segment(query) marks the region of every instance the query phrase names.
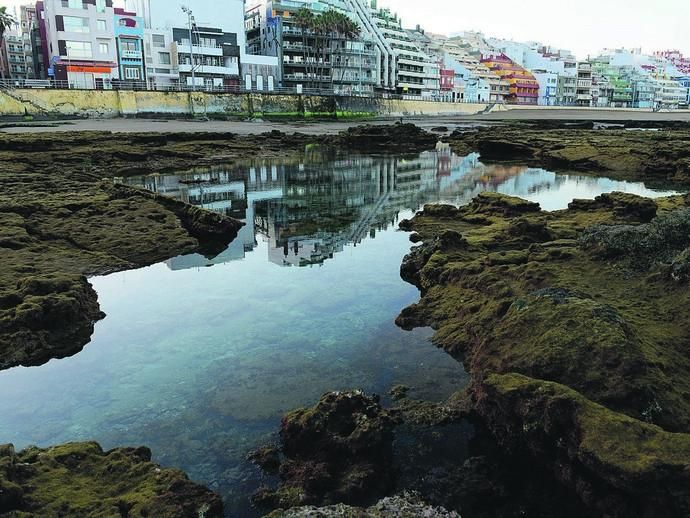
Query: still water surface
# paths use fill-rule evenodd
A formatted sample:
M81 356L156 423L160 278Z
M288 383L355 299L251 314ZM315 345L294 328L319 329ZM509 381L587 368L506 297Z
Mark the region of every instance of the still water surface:
M461 388L468 380L460 365L430 344L430 330L403 332L392 323L399 311L419 298L416 289L399 279L399 265L410 247L407 234L397 230L397 221L410 216L425 203L442 201L460 205L486 189L538 201L547 210L564 208L574 198L591 198L603 192L618 190L649 196L665 195L638 184L591 177L559 175L541 169L482 165L477 154L462 158L441 150L412 157L341 157L312 151L300 159L268 161L180 173L126 179L129 184L143 186L241 219L248 223L225 252L211 260L199 255L182 256L150 267L91 279L108 318L98 323L91 343L78 355L35 368L16 368L0 374L0 443L47 445L74 440L97 440L105 447L146 444L152 448L156 462L185 469L191 477L224 494L231 516L251 515L246 497L261 484L260 474L244 460L247 452L274 437L282 412L313 402L326 390L357 388L384 394L398 382L413 387L412 396L438 400Z

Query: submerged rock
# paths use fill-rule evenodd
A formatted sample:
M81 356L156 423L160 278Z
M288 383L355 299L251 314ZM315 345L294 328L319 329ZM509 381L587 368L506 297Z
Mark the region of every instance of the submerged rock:
M151 462L151 452L146 448L120 448L104 452L96 442L84 443L72 443L45 449L31 447L17 454L11 445L0 446L0 514L6 514L31 517L60 516L165 516L197 518L201 516L210 518L223 516L223 504L218 495L191 481L180 470L164 469Z

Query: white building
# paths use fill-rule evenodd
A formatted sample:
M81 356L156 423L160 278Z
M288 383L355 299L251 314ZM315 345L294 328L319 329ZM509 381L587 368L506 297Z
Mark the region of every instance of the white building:
M532 73L539 84L539 90L538 105L543 106L556 106L558 99L558 73L541 70L532 70Z
M224 74L227 78L238 77L242 87L263 90L268 90L278 83L279 70L277 58L247 54L246 48L244 0L151 0L126 0L128 7L144 17L147 29L146 39L155 55L147 56L154 66L153 71L149 76L149 80L162 85L173 83L182 73L182 82L191 84L191 60L189 42L180 40L181 36L174 37L173 29L190 29L190 10L194 26L198 29L218 29L226 34L234 34L239 51L236 62L231 55L218 55L218 49L226 48L224 54L229 54L228 45L218 43L219 39L228 40L214 34L193 34L195 53L201 62L194 66L195 72L203 68L214 73L205 74L201 71L196 79L198 84L210 81L214 86L218 86L218 78ZM167 64L158 60L161 56L166 59L165 53L170 53L172 61L169 68ZM154 38L160 45L164 40L168 46L154 48ZM203 45L205 41L216 41L212 48ZM180 64L179 55L188 56ZM180 45L187 49L186 54ZM182 34L175 30L175 34Z
M110 88L112 79L118 79L117 54L114 32L114 11L111 0L96 0L92 3L87 3L80 0L44 0L38 17L40 26L46 36L46 41L42 41L44 57L44 62L48 63L50 76L56 79L68 82L71 88Z

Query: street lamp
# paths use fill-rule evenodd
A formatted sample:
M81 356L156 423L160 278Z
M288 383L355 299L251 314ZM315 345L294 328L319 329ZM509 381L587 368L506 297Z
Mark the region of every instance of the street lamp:
M180 7L184 13L188 16L189 33L190 53L190 57L192 80L192 89L195 90L196 88L195 73L195 68L193 48L193 36L192 29L195 22L192 10L185 6Z

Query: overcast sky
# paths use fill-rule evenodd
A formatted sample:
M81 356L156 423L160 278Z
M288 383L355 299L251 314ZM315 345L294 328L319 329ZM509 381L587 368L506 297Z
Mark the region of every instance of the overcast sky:
M533 40L572 50L581 59L605 47L640 47L648 51L671 48L690 54L690 0L486 0L482 1L458 0L379 0L379 6L389 7L401 15L405 26L412 27L418 23L428 31L448 34L464 30L480 30L489 35L522 41ZM17 5L24 2L20 0L0 0L0 5Z

